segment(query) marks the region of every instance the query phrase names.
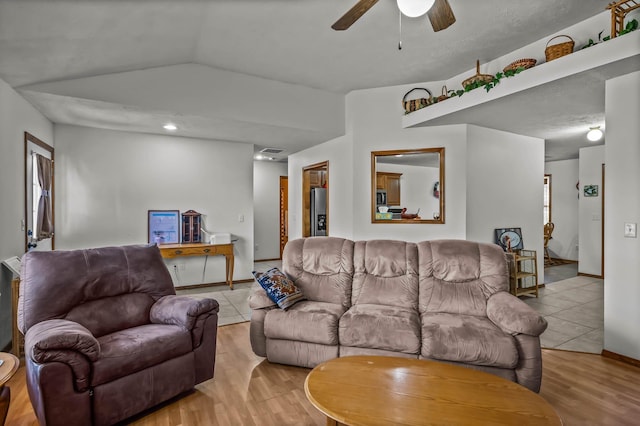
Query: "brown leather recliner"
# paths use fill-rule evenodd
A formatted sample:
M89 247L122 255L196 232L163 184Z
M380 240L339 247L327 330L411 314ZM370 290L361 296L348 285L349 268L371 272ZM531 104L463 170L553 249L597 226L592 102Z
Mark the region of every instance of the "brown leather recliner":
M40 425L107 425L116 423L191 389L197 384L213 377L216 345L218 302L212 299L197 300L186 296L176 296L171 278L156 246L124 246L68 251L30 252L23 257L18 312L19 329L25 334L25 357L28 392Z

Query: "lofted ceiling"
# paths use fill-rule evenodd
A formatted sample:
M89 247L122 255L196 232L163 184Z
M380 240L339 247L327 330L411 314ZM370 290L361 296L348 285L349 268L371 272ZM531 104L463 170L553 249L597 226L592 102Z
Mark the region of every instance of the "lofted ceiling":
M152 133L164 133L158 124L171 120L184 123L177 135L253 143L258 150L267 146L284 149L283 156L335 137L334 133L235 121L219 116L187 114L183 111L150 107L145 100L123 101L85 98L61 89L68 80L135 71L144 73L160 67L190 64L240 73L343 95L353 90L447 79L468 70L476 58L485 63L603 11L608 2L604 0L481 0L449 0L458 21L450 28L434 34L426 17L415 19L403 18L401 35L396 0L381 0L347 31L334 31L329 27L358 0L21 0L0 0L0 78L18 90L53 122ZM547 138L547 159L577 158L577 147L586 145L582 137L561 133L562 120L554 120L546 133L544 122L537 126L535 136ZM590 102L588 120L604 122L604 98L590 95L580 102ZM514 126L512 131L532 135L524 122L522 130ZM571 112L558 108L558 117L568 117ZM397 50L401 38L403 49Z

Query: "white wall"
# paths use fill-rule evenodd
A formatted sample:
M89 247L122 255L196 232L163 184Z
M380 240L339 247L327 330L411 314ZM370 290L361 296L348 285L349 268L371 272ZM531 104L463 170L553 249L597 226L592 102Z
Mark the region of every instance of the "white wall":
M606 182L607 190L605 200L605 247L604 348L609 351L640 360L640 333L637 328L640 323L640 310L637 305L640 300L640 238L623 238L624 223L640 223L640 145L637 140L640 133L640 99L637 95L640 91L640 71L606 81L605 109L606 127Z
M351 183L353 179L352 162L352 140L350 135L346 135L289 156L288 161L289 191L289 240L301 238L302 234L302 169L307 166L324 161L329 161L328 172L328 220L329 236L353 239L353 187Z
M27 131L41 140L53 146L53 125L6 83L0 79L0 261L13 256L23 256L25 245L25 232L21 227L21 221L25 218L24 157L24 132ZM11 296L10 283L12 276L4 267L0 267L0 351L8 344L11 338Z
M579 252L578 272L581 273L600 276L602 272L602 197L603 193L602 178L602 165L605 161L605 145L581 148L579 155ZM598 197L584 197L584 185L598 185Z
M444 126L401 129L402 109L399 102L407 87L390 87L352 92L347 97L347 136L289 156L290 209L299 213L301 209L301 170L303 166L326 160L330 160L330 197L342 199L342 205L330 200L330 234L355 239L396 239L414 241L443 238L465 239L494 242L494 227L518 226L523 229L526 247L539 252L539 270L541 282L543 273L542 252L543 243L542 228L542 180L544 172L544 140L466 125ZM371 151L420 148L445 146L445 224L417 224L371 223ZM350 163L346 161L350 138L353 138L352 175L350 181L348 174ZM340 184L336 186L332 166L334 159L340 160ZM291 221L292 238L301 236L300 223ZM337 234L334 226L336 213L343 228ZM526 164L527 167L518 166L504 167L504 163ZM352 216L352 232L348 229L350 212ZM424 190L430 192L432 188L425 186ZM508 208L503 207L507 198Z
M276 259L280 257L280 234L279 230L280 224L280 194L279 189L281 176L287 176L288 170L288 163L263 161L254 161L253 187L254 231L255 260Z
M131 133L63 125L55 125L56 153L56 200L57 248L64 249L147 243L147 210L154 209L196 210L204 215L204 225L207 230L232 233L238 240L235 245L235 268L234 279L250 279L253 266L253 145L157 135ZM202 280L204 258L194 257L167 261L175 280L176 274L173 265L178 267L179 285L224 281L224 257L216 256L208 260L206 278Z
M566 160L549 162L545 163L545 174L551 174L551 220L555 226L549 245L549 251L552 257L569 260L578 260L578 244L579 240L578 227L578 210L579 200L576 185L578 181L579 159Z
M465 239L466 182L466 126L462 125L403 129L400 124L403 113L400 100L411 87L405 86L389 87L351 92L347 97L347 128L353 135L353 234L355 239L394 239L410 241L444 238ZM371 152L383 150L424 148L445 147L445 224L419 224L371 223ZM431 187L424 190L431 191Z
M474 241L495 242L495 228L521 227L524 249L537 250L539 283L544 283L543 245L543 206L544 140L471 125L468 127L467 170L466 239Z

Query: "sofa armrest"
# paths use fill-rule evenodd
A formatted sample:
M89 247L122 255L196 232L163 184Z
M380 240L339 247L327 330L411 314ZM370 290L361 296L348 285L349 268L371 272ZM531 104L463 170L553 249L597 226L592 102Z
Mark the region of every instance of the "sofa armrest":
M155 302L150 311L150 322L158 324L176 325L188 330L192 330L201 315L206 315L217 314L219 310L219 305L216 300L207 298L201 299L197 299L187 296L171 295L167 295Z
M487 300L487 315L490 320L505 332L513 335L520 334L524 334L536 337L543 333L547 326L547 322L538 312L516 297L507 292L502 291L494 294Z
M249 302L249 307L253 310L257 310L261 309L277 307L277 304L269 297L264 289L260 286L256 284L252 287L248 302Z
M29 329L25 336L25 355L35 362L41 364L52 362L59 362L67 364L71 369L73 373L75 385L78 391L85 391L89 386L91 362L97 361L100 356L100 346L96 338L84 327L76 322L60 319L54 319L38 323Z

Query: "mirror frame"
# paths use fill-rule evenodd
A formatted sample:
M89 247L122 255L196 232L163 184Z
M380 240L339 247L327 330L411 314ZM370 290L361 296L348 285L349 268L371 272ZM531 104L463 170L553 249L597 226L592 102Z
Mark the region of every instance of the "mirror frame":
M371 151L371 223L382 224L445 224L445 168L444 147L438 147L436 148L426 148L398 150L376 151ZM401 154L405 155L410 154L423 154L426 153L439 153L439 161L440 195L439 199L440 215L439 219L395 219L391 220L377 219L375 216L377 207L376 204L376 192L377 188L376 175L376 158L384 156L393 156Z

